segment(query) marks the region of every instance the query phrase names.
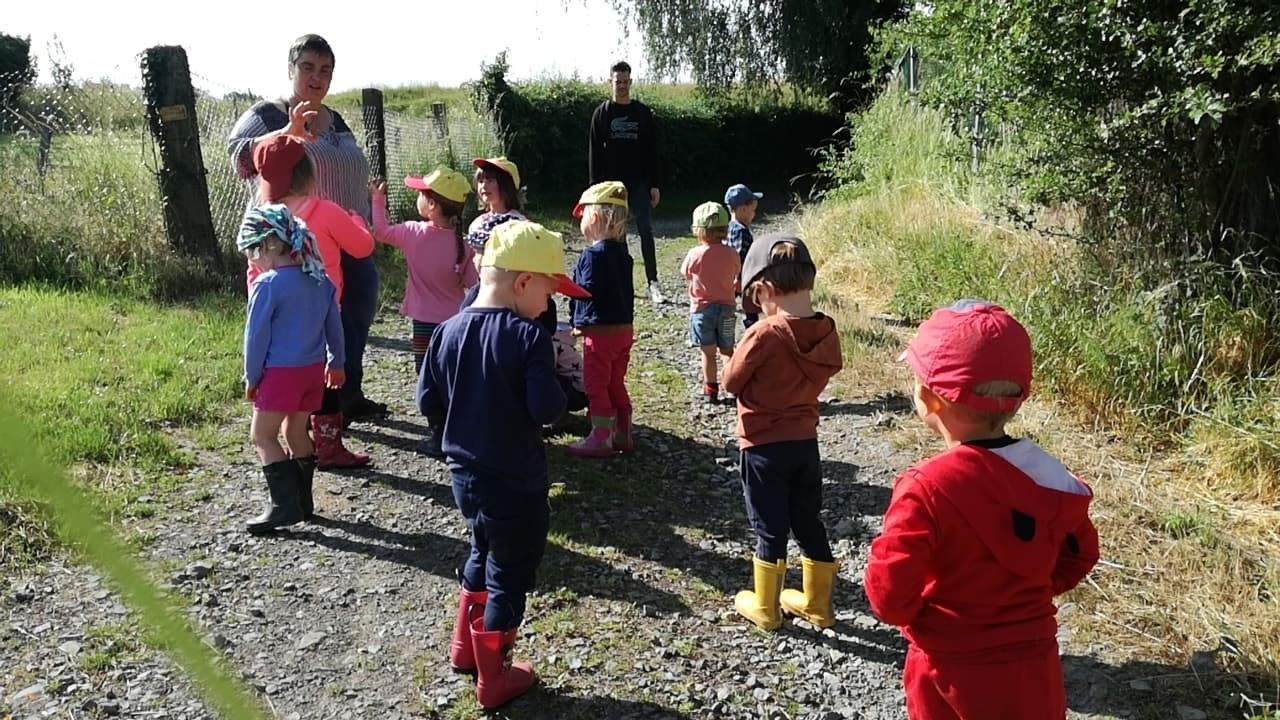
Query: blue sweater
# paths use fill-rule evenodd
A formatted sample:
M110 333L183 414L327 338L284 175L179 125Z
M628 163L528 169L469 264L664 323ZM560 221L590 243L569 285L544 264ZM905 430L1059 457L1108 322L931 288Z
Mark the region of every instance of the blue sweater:
M257 277L250 291L244 339L245 377L246 387L257 387L260 383L267 367L302 367L326 361L329 368L342 368L345 363L343 328L333 285L326 279L322 283L303 273L298 265L269 271Z
M567 402L556 376L555 358L550 335L535 323L521 318L506 308L467 308L434 330L415 394L420 412L428 417L445 417L442 445L452 467L466 469L483 478L499 478L503 486L493 490L546 491L548 487L546 454L541 429L561 416Z
M596 325L631 324L634 319L634 302L633 261L624 243L612 240L592 244L580 254L574 269L573 280L592 294L590 299L572 299L571 326L579 328Z

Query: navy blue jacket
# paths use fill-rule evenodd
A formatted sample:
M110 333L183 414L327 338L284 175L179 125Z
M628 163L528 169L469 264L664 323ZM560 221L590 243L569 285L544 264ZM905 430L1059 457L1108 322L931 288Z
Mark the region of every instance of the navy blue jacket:
M634 300L633 261L624 242L607 240L592 244L580 254L574 269L573 280L592 294L590 299L573 299L571 322L573 327L581 328L595 325L632 324L634 319Z
M560 418L567 401L558 381L551 337L536 323L523 319L507 308L468 308L441 324L433 333L415 394L420 412L429 417L445 417L442 446L451 467L471 470L477 477L499 478L503 485L494 491L511 490L528 493L548 490L547 465L541 427Z

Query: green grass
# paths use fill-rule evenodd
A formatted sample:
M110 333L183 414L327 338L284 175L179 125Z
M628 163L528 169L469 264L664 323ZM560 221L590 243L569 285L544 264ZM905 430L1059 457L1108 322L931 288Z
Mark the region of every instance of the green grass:
M241 301L227 297L210 297L193 306L164 307L109 295L24 287L0 289L0 331L12 341L0 355L0 375L7 379L0 389L54 464L81 468L75 474L95 491L99 513L105 516L150 517L168 492L185 483L181 469L190 461L174 441L177 436L219 423L230 415L240 394L240 341L243 325ZM26 499L11 471L0 470L0 527L4 529L0 560L11 562L29 560L47 551L52 537L46 517Z

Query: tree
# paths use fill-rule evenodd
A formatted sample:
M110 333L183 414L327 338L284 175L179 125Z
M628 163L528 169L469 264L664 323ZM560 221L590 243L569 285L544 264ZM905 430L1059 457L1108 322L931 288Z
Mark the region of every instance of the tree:
M30 37L18 37L0 33L0 108L16 108L24 90L29 87L36 77L36 69L35 62L30 53ZM0 124L8 121L0 118ZM1 117L10 113L0 113Z
M873 69L867 57L873 30L880 23L903 16L905 0L693 0L610 0L616 9L639 28L650 60L659 74L673 76L689 70L700 86L719 91L738 83L754 88L786 82L802 89L822 92L835 106L847 109L866 99L866 84Z
M1016 131L1012 178L1032 202L1071 201L1088 208L1091 239L1127 239L1127 251L1137 262L1155 264L1156 283L1168 278L1167 263L1207 258L1229 267L1280 261L1280 203L1274 190L1280 182L1280 7L1274 0L1129 0L932 0L927 12L913 12L908 20L882 33L881 57L892 57L914 44L924 61L923 100L963 116L981 107L992 120Z

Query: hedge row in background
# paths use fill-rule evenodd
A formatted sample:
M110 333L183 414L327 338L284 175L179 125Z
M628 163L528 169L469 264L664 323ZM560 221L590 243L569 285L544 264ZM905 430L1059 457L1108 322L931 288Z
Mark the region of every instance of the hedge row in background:
M796 192L807 197L816 183L819 159L815 149L830 144L844 123L842 115L805 101L748 103L743 101L690 96L683 101L667 93L647 95L643 86L636 86L633 95L653 109L659 125L659 186L665 189L698 190L743 182L755 189ZM472 86L475 104L493 113L511 158L520 165L523 183L540 194L574 194L588 183L588 127L593 110L609 96L604 86L570 79L510 86L505 80L505 62L501 55L496 63L486 66L482 79Z

